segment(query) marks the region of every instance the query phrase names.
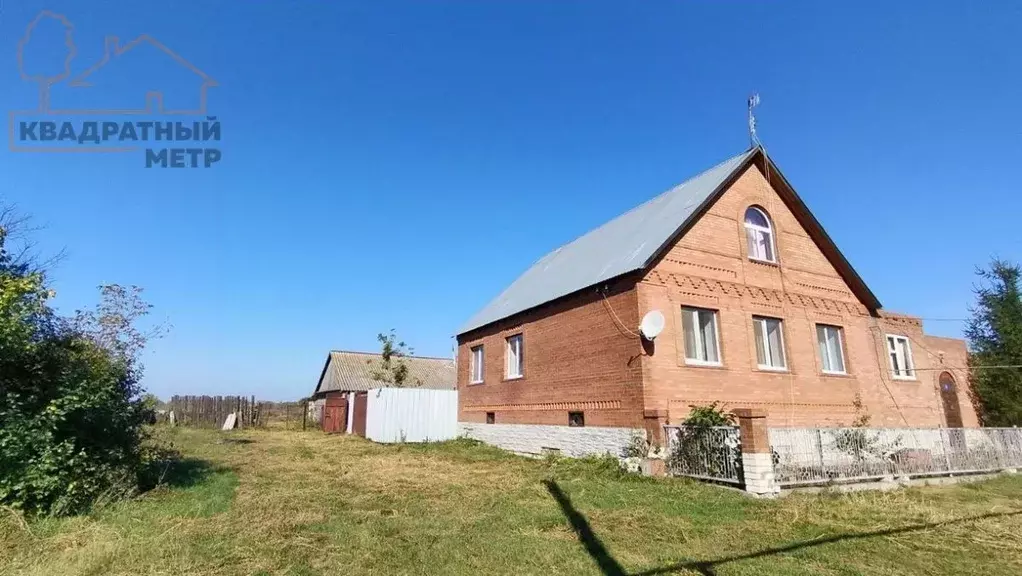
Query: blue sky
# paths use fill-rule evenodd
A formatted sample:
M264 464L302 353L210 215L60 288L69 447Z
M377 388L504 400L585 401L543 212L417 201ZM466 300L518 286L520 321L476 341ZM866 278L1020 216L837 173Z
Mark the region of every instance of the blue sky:
M665 2L209 2L175 3L34 1L4 2L0 19L0 108L12 111L36 106L38 87L20 78L15 51L27 25L42 8L62 13L74 24L76 72L101 58L105 35L127 40L147 32L218 81L209 93L208 113L221 120L223 160L213 169L146 169L141 154L0 154L0 195L46 227L36 236L42 253L68 252L52 273L61 311L92 304L99 283L138 284L173 330L147 353L146 385L155 393L245 393L271 399L297 398L311 392L328 348L375 350L375 333L393 328L422 355L450 356L454 330L541 255L746 147L745 99L752 90L762 94L758 128L769 152L886 308L932 318L963 318L971 299L974 268L995 256L1022 261L1022 196L1015 171L1022 149L1019 102L1022 91L1022 8L1012 3L931 2L926 10L891 4ZM90 87L90 99L130 101L134 81L189 98L195 79L154 55ZM63 58L63 45L50 42L28 64ZM928 333L958 336L961 322L927 322Z

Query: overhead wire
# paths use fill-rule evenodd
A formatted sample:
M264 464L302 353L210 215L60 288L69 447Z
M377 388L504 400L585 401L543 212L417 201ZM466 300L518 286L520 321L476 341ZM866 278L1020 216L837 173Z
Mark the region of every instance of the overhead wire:
M606 296L604 288L598 288L597 291L601 296L606 307L618 325L626 332L633 337L641 339L641 335L634 332L623 323L618 316Z

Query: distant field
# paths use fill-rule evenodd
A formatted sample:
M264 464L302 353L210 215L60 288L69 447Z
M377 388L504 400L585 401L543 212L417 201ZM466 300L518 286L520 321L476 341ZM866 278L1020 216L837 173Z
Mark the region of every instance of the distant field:
M774 501L753 500L731 491L686 481L625 477L604 461L526 460L462 441L436 445L377 446L363 439L294 431L260 430L228 433L177 428L162 431L189 459L167 476L168 484L133 501L110 506L88 517L27 522L0 508L0 574L215 574L219 575L416 574L465 575L502 574L1022 574L1022 476L1003 477L979 484L838 496L798 495Z

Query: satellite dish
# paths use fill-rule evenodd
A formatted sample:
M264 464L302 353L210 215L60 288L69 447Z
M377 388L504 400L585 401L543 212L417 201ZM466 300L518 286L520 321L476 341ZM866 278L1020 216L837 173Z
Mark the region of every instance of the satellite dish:
M647 339L652 341L662 332L665 325L665 319L663 314L658 310L653 310L646 313L641 321L639 329L642 335Z

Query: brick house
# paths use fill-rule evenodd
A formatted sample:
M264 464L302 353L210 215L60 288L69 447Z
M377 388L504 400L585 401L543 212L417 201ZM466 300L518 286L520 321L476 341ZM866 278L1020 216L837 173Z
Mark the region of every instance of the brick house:
M848 426L856 417L856 400L875 426L979 426L967 393L966 348L964 341L925 335L921 319L882 309L880 303L761 147L755 147L722 163L546 255L464 325L458 332L459 421L465 434L497 443L517 434L516 446L526 453L564 433L576 440L600 433L611 444L642 427L656 434L664 423L683 420L692 405L721 401L729 408L765 409L770 426ZM666 319L664 331L651 342L636 334L643 314L658 309Z

